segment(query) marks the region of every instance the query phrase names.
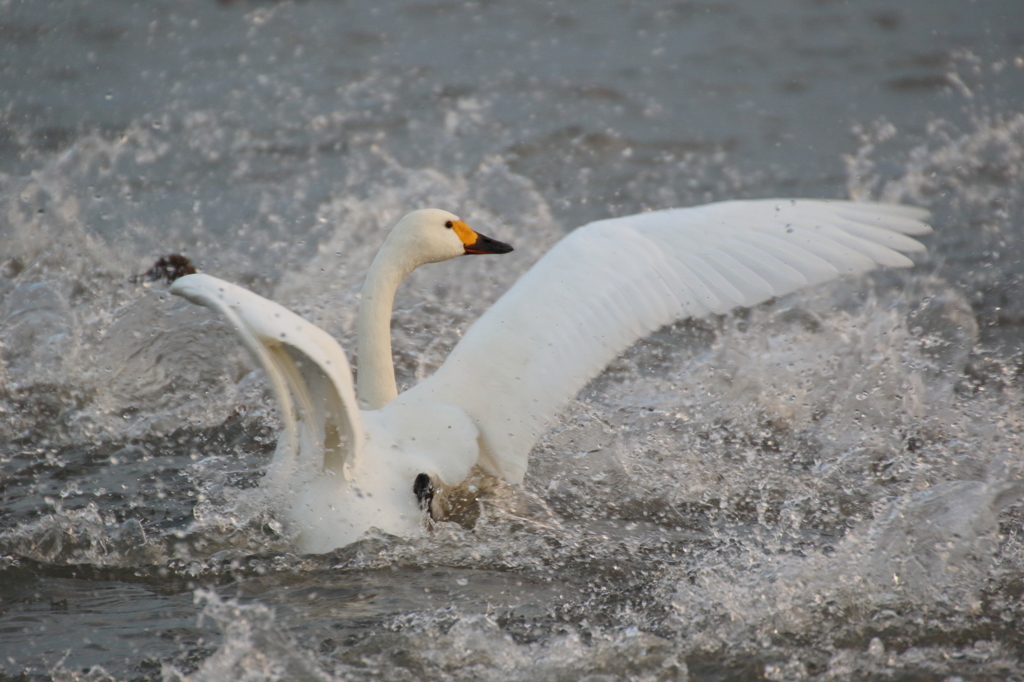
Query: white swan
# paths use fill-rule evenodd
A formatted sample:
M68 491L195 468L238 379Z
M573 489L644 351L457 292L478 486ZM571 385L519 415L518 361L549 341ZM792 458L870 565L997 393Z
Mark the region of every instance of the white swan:
M891 205L783 199L727 202L634 215L591 223L567 235L469 328L439 371L403 394L396 396L389 327L394 293L401 279L419 265L478 251L502 252L512 247L481 237L484 248L473 248L477 235L453 214L434 209L415 211L399 221L375 259L365 283L358 321L360 410L346 356L331 336L279 305L241 288L205 274L187 275L175 281L170 291L224 314L269 376L286 425L263 485L277 498L284 516L297 528L299 549L318 553L351 543L372 527L405 536L421 528L434 483L452 486L464 480L474 465L514 483L522 482L530 449L550 418L614 357L640 338L675 320L753 305L805 286L882 266L905 267L914 264L900 252L923 252L924 246L910 237L929 233L923 209Z

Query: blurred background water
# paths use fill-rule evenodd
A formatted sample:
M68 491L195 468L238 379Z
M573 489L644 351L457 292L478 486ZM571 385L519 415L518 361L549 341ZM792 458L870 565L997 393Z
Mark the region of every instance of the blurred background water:
M2 0L0 18L0 680L389 679L410 680L1024 679L1024 521L1021 450L1024 299L1024 8L1018 0L715 0L663 2L234 1ZM563 233L592 219L729 198L773 196L878 199L928 207L936 230L917 269L837 283L724 317L676 324L637 344L585 390L536 446L526 484L492 492L474 529L447 524L413 539L374 536L325 556L296 556L256 487L273 449L278 423L262 377L219 319L135 278L164 253L184 252L204 270L280 301L332 332L351 351L359 283L387 228L408 210L430 205L451 210L517 250L507 258L443 264L419 271L398 295L394 327L399 382L408 387L435 369L469 323Z

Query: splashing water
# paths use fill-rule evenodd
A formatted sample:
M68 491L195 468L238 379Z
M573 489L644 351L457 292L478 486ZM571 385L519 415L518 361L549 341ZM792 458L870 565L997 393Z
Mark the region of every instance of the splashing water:
M313 2L256 7L214 2L194 8L197 26L160 13L153 39L174 48L147 70L169 96L143 111L117 109L114 123L78 122L46 146L21 97L1 114L12 133L0 141L8 172L0 177L0 519L0 675L62 680L351 679L815 679L1020 677L1024 528L1021 479L1021 264L1024 138L1015 55L952 54L913 37L922 16L827 4L791 10L821 29L813 40L756 22L713 29L755 7L690 16L682 5L656 20L661 31L685 31L694 53L680 54L637 14L637 35L610 34L598 9L528 25L512 10L477 61L505 54L491 81L477 79L457 43L418 51L459 63L406 65L398 47L437 33L430 7L407 7L381 27L361 2L345 3L344 28L331 32ZM441 523L407 540L376 534L324 556L298 556L259 487L281 426L263 380L222 322L137 277L161 254L184 252L205 270L284 303L352 348L360 281L388 226L413 206L443 206L517 249L499 268L485 261L456 262L418 271L398 295L393 329L399 384L406 388L435 370L474 319L569 228L591 218L729 197L843 194L927 206L934 215L928 258L912 270L841 282L726 316L682 322L655 333L622 356L573 401L535 447L525 485L490 484L464 524ZM854 152L834 127L830 87L861 94ZM87 17L67 29L102 61L122 48ZM669 65L704 64L685 103L649 79L673 83ZM836 51L830 31L887 54L885 71L873 71L861 48ZM582 34L603 51L522 64L561 43L580 50ZM313 45L344 56L329 74L304 60ZM760 34L794 47L745 63ZM39 59L67 89L90 79ZM636 65L605 36L651 50ZM195 48L185 35L202 35L215 55ZM613 59L600 78L584 66ZM445 14L446 22L471 21L470 11ZM200 69L230 75L203 82Z

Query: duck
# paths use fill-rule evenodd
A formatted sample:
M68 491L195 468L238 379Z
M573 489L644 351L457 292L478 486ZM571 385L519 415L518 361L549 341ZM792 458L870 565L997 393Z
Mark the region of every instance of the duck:
M514 247L479 233L451 212L433 208L414 210L394 225L367 271L357 318L358 373L355 380L345 352L331 335L281 305L205 272L175 278L169 291L221 314L266 374L281 415L283 429L261 485L303 553L325 553L357 541L372 529L407 538L421 532L430 523L434 491L459 485L474 471L521 485L527 470L530 450L558 411L625 349L647 335L680 319L726 313L844 276L857 276L880 266L906 269L925 248L916 238L931 233L926 209L904 205L806 199L764 199L727 201L597 220L567 233L470 326L435 373L402 393L397 393L389 332L394 296L403 279L419 266L465 256L510 253Z

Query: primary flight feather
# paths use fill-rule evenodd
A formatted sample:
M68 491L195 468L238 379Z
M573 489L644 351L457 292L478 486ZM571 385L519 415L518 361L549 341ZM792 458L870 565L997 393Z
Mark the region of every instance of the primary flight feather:
M358 319L359 360L358 401L345 353L328 334L279 305L236 286L202 273L175 280L170 291L222 312L269 375L286 426L264 483L289 521L297 528L299 549L317 553L348 544L372 527L396 534L410 534L422 525L430 480L457 485L474 466L518 484L525 474L529 452L550 418L617 355L640 338L676 320L748 306L844 275L862 273L879 265L904 268L913 264L904 254L925 250L913 237L928 234L927 210L905 206L808 200L776 199L728 202L639 214L589 223L562 239L468 329L438 372L399 396L395 388L390 339L391 310L396 286L417 266L470 253L506 253L512 247L479 235L452 214L434 208L411 212L395 226L368 272Z

